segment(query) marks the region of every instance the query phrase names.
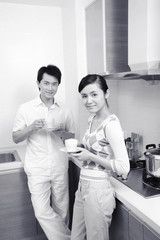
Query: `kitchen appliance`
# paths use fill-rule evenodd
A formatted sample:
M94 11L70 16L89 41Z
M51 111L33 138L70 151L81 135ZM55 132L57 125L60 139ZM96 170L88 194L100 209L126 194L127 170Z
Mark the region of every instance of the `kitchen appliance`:
M153 187L151 188L158 189L160 192L160 178L150 176L147 172L145 168L143 171L143 173L142 182L148 186Z
M125 141L126 147L128 154L128 155L130 162L130 167L132 168L136 168L137 166L137 162L138 160L142 155L142 142L143 140L142 136L136 133L132 132L131 135L131 137L128 137ZM138 163L139 164L140 164L140 160Z
M151 177L156 179L157 178L158 178L157 181L160 181L160 143L157 149L155 144L148 144L147 146L146 144L146 149L147 149L145 153L144 153L146 161L146 171Z
M157 84L160 79L160 53L159 48L160 34L160 30L157 23L160 21L160 16L159 12L160 6L160 1L144 0L139 1L139 0L128 1L128 22L126 21L128 25L128 37L128 42L122 45L127 47L128 53L128 64L126 64L125 69L129 69L131 70L118 71L117 63L114 70L106 69L109 71L104 74L107 79L125 80L142 79L147 81L151 84ZM113 45L112 49L116 49L116 45ZM118 41L113 41L114 43ZM116 34L115 37L116 40Z

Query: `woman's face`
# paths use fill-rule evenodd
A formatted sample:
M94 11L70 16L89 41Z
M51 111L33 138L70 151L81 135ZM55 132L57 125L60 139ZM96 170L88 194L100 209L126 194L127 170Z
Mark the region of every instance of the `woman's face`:
M102 110L102 109L107 108L106 100L107 96L107 93L105 94L102 89L101 89L97 83L92 83L94 84L90 84L83 88L82 92L81 90L81 94L83 102L83 103L88 110L89 112L93 113L97 113Z

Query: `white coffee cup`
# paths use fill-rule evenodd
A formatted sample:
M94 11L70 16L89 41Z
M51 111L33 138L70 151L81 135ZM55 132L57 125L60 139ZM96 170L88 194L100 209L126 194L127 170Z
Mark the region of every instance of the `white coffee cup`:
M53 128L55 124L55 120L53 118L49 117L45 119L47 120L45 121L46 123L46 128Z
M66 139L65 142L65 146L68 152L72 152L76 151L77 148L78 140L73 138L69 138L71 139Z

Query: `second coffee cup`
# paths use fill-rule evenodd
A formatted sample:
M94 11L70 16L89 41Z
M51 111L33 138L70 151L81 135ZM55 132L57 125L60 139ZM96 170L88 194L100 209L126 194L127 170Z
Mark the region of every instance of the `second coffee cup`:
M71 139L66 139L65 142L65 146L68 152L72 152L76 151L77 148L78 140L73 138L69 138Z

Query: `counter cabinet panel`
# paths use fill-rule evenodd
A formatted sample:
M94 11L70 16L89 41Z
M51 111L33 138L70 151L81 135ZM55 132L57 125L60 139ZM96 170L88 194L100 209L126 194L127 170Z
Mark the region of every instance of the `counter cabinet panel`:
M73 207L75 199L75 194L77 190L78 186L79 178L80 174L80 170L78 166L71 161L69 161L69 200L70 198L69 203L70 219L69 226L71 230L72 221L73 211Z
M30 195L27 184L27 179L26 175L23 171L19 170L19 171L12 173L8 173L0 175L0 240L20 240L27 237L33 236L37 234L37 224L31 202Z
M143 223L131 212L129 212L129 240L144 240L143 237Z
M125 205L118 200L116 200L117 205L115 210L113 214L112 220L110 228L110 240L115 240L119 239L124 240L160 240L160 234L158 237L158 234L153 231L152 228L147 226L146 223L141 220L136 216L135 217L134 213L127 208L126 209Z
M153 230L148 227L148 226L144 226L144 239L142 240L160 240L160 235L158 238L157 234L152 231Z
M119 240L117 239L124 240L129 240L129 212L127 208L118 200L116 200L116 208L113 214L112 219L111 225L110 228L110 240Z

